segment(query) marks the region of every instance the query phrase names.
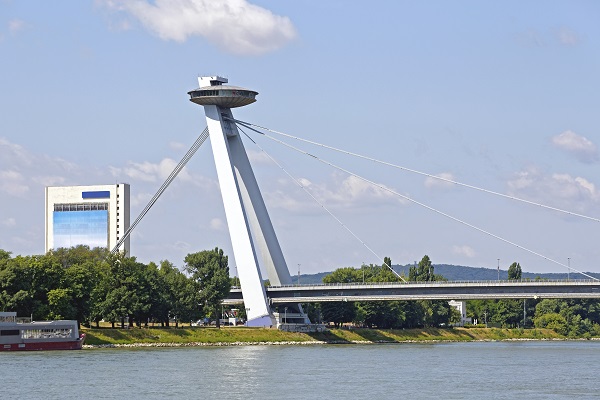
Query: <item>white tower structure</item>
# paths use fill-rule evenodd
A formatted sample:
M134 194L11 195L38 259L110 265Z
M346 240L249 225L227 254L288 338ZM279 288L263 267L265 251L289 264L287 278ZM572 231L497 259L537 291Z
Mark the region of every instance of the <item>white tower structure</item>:
M245 106L256 101L257 92L239 87L225 85L229 80L220 76L199 77L199 88L188 92L191 101L204 107L208 129L214 157L236 264L240 281L249 326L264 326L277 325L267 298L259 265L263 264L272 285L285 285L292 284L291 277L248 158L237 128L233 120L231 108ZM309 322L299 307L299 313L303 316L304 322Z

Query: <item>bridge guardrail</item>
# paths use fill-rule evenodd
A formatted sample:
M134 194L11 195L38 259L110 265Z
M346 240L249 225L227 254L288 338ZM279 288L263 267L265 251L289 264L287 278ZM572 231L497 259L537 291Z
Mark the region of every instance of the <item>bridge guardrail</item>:
M532 280L529 279L525 280L465 280L443 281L421 281L399 282L363 282L333 283L306 284L302 285L297 284L274 286L266 287L275 289L280 288L284 289L293 288L301 288L318 287L320 288L346 286L375 286L398 285L440 285L467 284L475 284L482 285L526 283L546 285L570 283L574 285L596 283L600 284L600 280L587 279L569 280L565 279L547 280ZM241 286L232 286L232 289L241 289Z
M600 280L586 279L582 279L576 280L572 279L566 280L555 279L557 280L465 280L443 281L421 281L399 282L363 282L333 283L308 284L300 285L297 284L274 286L269 287L274 288L315 287L331 287L347 285L350 286L364 286L387 285L419 285L434 284L438 285L463 284L483 284L487 285L499 283L509 284L520 283L545 284L548 283L569 283L573 284L584 283L600 283Z

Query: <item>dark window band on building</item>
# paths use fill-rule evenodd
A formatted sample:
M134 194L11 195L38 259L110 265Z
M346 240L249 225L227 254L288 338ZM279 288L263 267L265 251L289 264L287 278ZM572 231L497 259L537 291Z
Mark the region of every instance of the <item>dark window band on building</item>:
M54 204L54 212L69 211L89 211L108 210L108 203L74 203L70 204Z

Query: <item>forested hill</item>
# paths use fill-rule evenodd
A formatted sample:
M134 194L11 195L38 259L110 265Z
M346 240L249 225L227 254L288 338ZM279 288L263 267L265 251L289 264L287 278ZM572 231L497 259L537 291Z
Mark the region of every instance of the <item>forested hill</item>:
M433 266L435 273L443 276L449 280L498 280L498 273L497 269L483 268L442 264L438 264ZM523 270L522 279L534 279L538 277L542 279L567 279L568 273L529 273ZM300 275L300 284L317 284L322 283L322 278L331 272L323 272L321 273ZM394 270L400 274L408 275L408 271L411 265L394 265ZM590 279L572 271L570 275L570 279ZM500 279L505 281L508 277L508 271L500 269ZM600 279L600 273L588 273L589 275L594 276ZM297 284L297 277L293 277L293 283Z

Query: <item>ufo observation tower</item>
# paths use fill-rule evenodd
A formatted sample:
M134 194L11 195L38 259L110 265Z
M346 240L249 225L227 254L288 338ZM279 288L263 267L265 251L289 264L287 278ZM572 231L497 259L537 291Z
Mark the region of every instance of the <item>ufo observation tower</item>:
M272 285L291 285L292 280L251 166L232 114L231 109L254 103L258 92L234 86L227 86L228 79L218 76L198 77L199 88L188 92L191 101L204 107L208 129L227 221L249 326L276 326L279 313L277 309L271 309L263 283L260 266L263 266ZM294 306L296 312L286 312L290 316L286 321L298 323L310 323L299 304Z

